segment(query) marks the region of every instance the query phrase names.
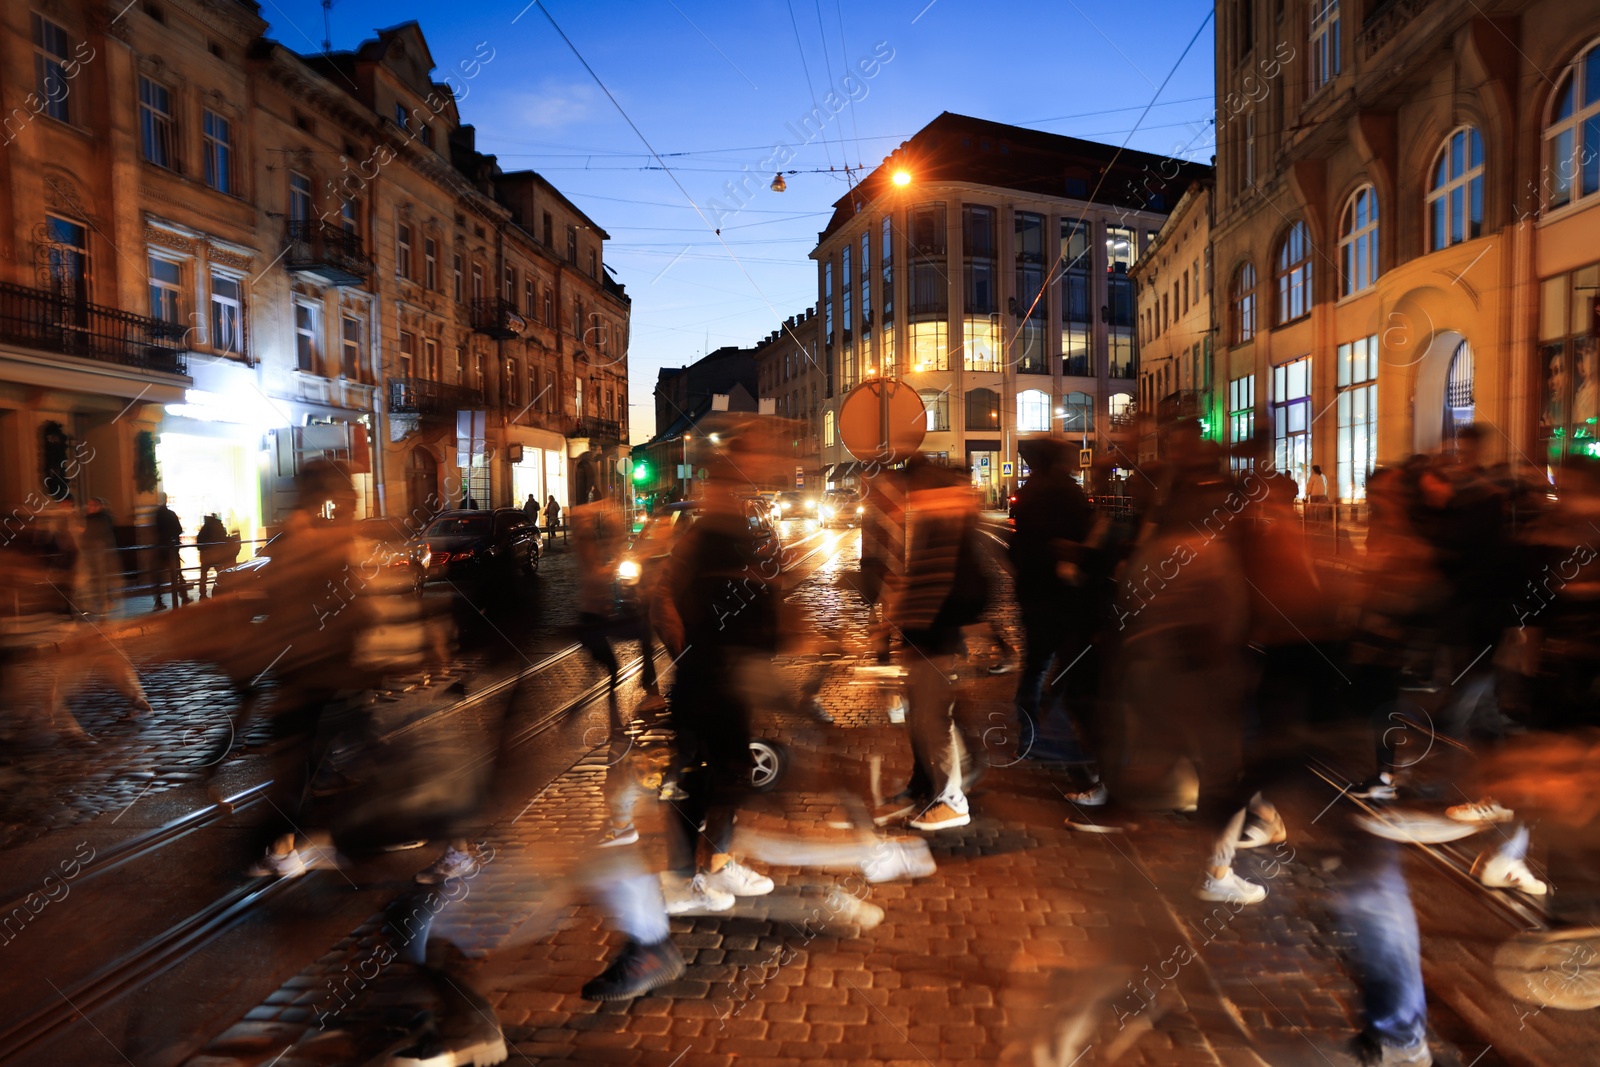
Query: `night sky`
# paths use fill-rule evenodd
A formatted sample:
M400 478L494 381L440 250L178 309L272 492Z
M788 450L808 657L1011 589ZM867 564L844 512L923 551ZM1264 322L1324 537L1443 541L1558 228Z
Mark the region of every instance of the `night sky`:
M398 0L335 0L328 21L333 49L352 49L375 29L416 18L430 44L438 79L458 87L463 120L477 126L479 150L497 154L503 170L537 169L610 234L606 260L632 297L631 424L635 442L654 433L651 391L660 367L683 365L722 345L750 345L816 301L816 267L807 257L832 205L849 188L845 167L871 169L901 142L945 110L1205 162L1213 155L1213 25L1178 63L1210 6L1157 0L1142 3L804 0L721 3L681 0L437 4ZM325 16L318 0L260 0L272 37L301 52L321 51ZM828 114L830 90L844 108L809 140L798 122L817 102ZM781 195L767 188L780 162L788 187ZM592 75L545 14L560 25Z

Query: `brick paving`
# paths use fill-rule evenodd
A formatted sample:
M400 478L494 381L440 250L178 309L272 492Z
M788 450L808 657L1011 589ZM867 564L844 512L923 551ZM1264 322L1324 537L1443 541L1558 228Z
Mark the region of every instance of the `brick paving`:
M1326 883L1316 840L1297 831L1291 846L1241 858L1240 871L1272 887L1266 903L1237 913L1194 899L1200 834L1185 816L1142 817L1133 833L1095 836L1068 831L1058 772L1030 763L994 768L975 794L972 825L930 838L939 870L926 879L869 886L848 875L779 865L765 867L778 885L771 897L742 900L726 915L672 919L672 936L690 964L683 980L624 1005L588 1003L577 994L619 944L591 895L574 891L558 876L602 827L601 785L614 769L596 749L488 833L495 857L436 918L435 934L477 959L464 971L489 996L513 1047L512 1063L593 1062L677 1065L748 1063L1060 1064L1062 1028L1081 1013L1093 1037L1084 1065L1129 1045L1119 1062L1140 1065L1354 1063L1343 1050L1356 1025L1356 995L1341 962L1348 945L1325 910ZM864 610L836 584L853 560L848 554L823 565L792 597L838 644L820 697L839 723L819 748L820 728L768 708L756 731L785 742L794 761L785 789L756 799L741 818L741 828L827 837L834 801L813 786L833 773L864 781L869 757L881 755L886 789L909 770L904 731L886 721L883 689L858 680ZM354 1024L363 1009L335 992L379 948L381 917L375 915L190 1061L193 1066L328 1063L316 1052L317 1018ZM973 698L966 711L972 734L1008 708L1014 676L988 677L981 657L965 667ZM662 811L640 809L641 852L660 860ZM782 675L793 688L820 662L813 656L783 661ZM882 923L864 925L841 892L882 909Z

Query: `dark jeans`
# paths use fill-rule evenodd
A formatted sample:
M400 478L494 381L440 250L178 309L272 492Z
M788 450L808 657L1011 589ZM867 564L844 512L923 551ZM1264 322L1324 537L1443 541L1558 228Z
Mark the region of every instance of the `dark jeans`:
M960 631L942 629L904 632L908 708L906 720L914 758L914 769L906 791L919 800L930 802L949 792L962 792L961 747L955 713L961 690L951 680L960 644Z
M156 546L154 567L155 585L154 600L160 605L164 593L170 593L175 608L179 602L188 602L187 586L182 575L179 550L177 546Z
M609 675L611 712L611 724L613 728L620 727L620 715L616 705L616 690L619 678L620 665L611 642L615 639L635 639L639 644L642 658L641 681L645 688L654 691L658 684L655 662L655 649L648 621L642 612L611 618L592 613L580 613L577 634L578 642Z
M679 660L670 702L670 717L678 748L679 765L689 768L679 782L687 797L673 805L675 812L669 819L678 832L669 831L669 868L678 875L691 875L696 868L696 847L703 837L714 854L726 853L731 846L735 812L749 790L752 764L750 709L738 684L736 655L715 649L704 653L692 647Z

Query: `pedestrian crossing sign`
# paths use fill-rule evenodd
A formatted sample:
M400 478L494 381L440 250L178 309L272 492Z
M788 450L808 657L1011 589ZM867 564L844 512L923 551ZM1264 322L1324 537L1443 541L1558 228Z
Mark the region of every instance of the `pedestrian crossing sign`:
M1013 477L1014 471L1014 463L1007 461L1002 463L1002 477L1007 478Z

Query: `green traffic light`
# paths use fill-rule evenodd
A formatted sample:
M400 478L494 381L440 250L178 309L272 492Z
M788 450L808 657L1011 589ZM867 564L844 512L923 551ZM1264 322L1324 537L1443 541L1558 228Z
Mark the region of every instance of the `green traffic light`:
M647 463L641 462L635 464L633 468L632 477L635 482L644 482L650 479L650 470Z

